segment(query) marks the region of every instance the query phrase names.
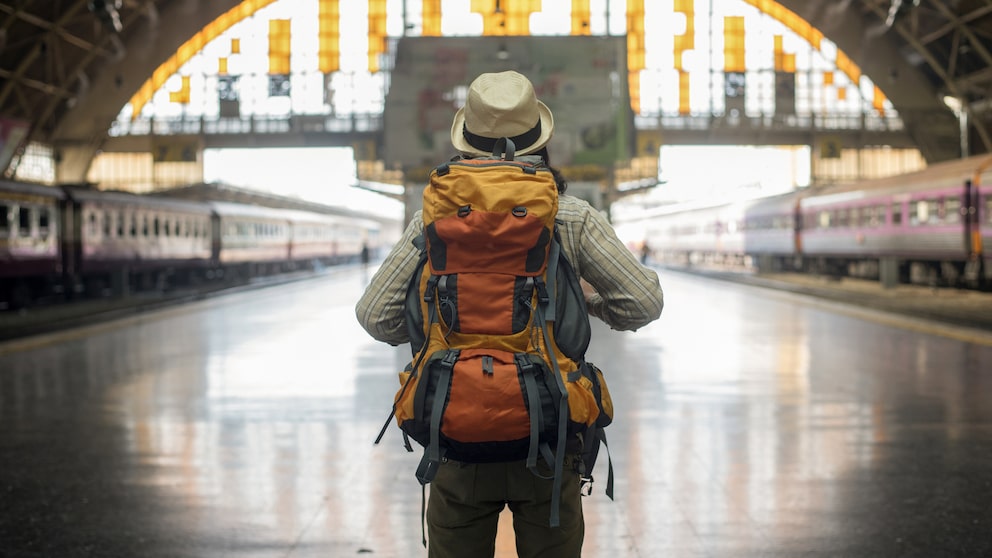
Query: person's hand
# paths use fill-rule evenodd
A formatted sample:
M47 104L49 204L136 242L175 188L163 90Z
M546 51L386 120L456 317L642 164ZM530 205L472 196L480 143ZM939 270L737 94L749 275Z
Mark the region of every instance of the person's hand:
M583 292L585 298L588 300L591 295L596 294L596 289L589 283L585 279L580 279L580 285Z

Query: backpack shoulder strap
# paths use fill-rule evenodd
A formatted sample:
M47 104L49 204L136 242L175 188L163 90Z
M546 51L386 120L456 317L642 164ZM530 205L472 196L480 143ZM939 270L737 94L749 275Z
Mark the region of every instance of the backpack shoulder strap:
M553 289L557 288L558 263L561 249L560 240L557 223L554 224L554 232L550 244L546 275L546 284ZM556 316L556 302L557 296L548 296L549 300L545 310L546 314L545 319L548 321L554 321Z

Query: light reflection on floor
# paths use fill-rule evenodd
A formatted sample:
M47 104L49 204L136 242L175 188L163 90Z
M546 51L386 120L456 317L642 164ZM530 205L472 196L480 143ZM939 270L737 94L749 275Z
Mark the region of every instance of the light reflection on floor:
M356 324L352 306L365 281L358 269L304 282L229 296L87 338L20 353L0 354L0 454L5 460L0 483L9 492L0 519L0 551L38 550L52 556L94 555L288 557L371 555L381 557L427 556L421 545L421 491L413 475L420 454L405 453L398 430L391 426L381 446L371 445L387 414L408 349L375 343ZM616 333L598 323L589 357L607 372L618 415L608 432L617 478L617 502L607 500L600 485L586 503L586 558L641 556L973 556L992 553L992 540L983 534L990 521L992 434L992 348L878 325L780 297L766 298L758 289L662 273L667 305L662 319L634 333ZM512 533L502 530L498 555L512 556Z

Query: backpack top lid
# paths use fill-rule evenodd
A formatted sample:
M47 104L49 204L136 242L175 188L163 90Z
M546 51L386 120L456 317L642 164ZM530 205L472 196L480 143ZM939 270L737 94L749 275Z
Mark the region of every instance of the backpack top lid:
M527 157L522 160L514 160L513 142L503 137L494 149L504 151L498 156L469 159L457 159L439 166L431 173L429 183L423 194L423 217L431 271L436 274L475 272L496 272L522 276L537 276L544 272L558 207L558 193L553 174L541 164L541 157Z

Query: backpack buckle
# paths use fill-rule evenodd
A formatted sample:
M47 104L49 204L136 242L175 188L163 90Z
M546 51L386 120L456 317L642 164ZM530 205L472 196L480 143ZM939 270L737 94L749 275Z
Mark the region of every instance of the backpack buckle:
M538 277L535 282L538 295L538 301L542 306L546 306L550 301L550 299L547 288L543 280Z
M435 292L439 277L436 275L431 275L428 279L424 293L423 298L424 302L428 303L433 302Z
M593 491L593 478L590 476L580 476L580 488L579 492L580 496L590 496Z
M453 368L457 362L460 355L460 350L454 349L446 353L442 360L442 366L449 368Z
M530 372L536 365L529 359L527 357L525 353L516 353L514 356L515 361L518 368L521 372Z

